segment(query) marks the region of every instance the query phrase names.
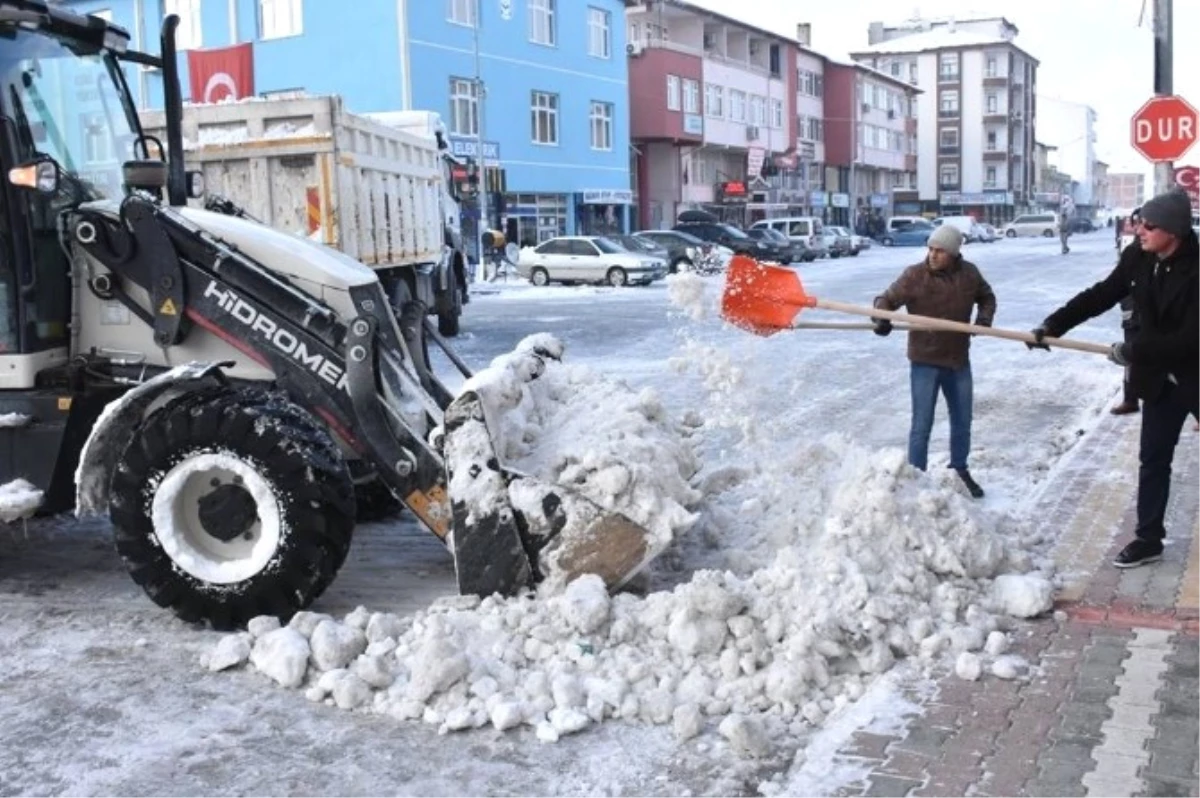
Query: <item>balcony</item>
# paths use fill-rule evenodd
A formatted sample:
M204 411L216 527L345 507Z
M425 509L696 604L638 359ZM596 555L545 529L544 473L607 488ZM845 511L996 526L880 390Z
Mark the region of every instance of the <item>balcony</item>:
M938 150L938 156L957 156L960 152L960 147L957 145L939 145Z
M939 73L938 79L939 83L943 84L960 82L960 72L956 70L954 71L944 71Z
M1007 150L999 147L984 149L983 158L985 161L992 160L1006 160L1008 156Z
M983 119L985 122L1000 123L1007 122L1009 118L1009 113L1005 110L997 108L993 109L984 110Z
M917 169L917 156L913 154L905 154L905 163L904 170L907 172L915 172Z
M983 81L983 85L986 87L1002 87L1007 86L1009 79L1007 74L984 74Z
M958 118L960 114L959 108L948 109L946 108L939 108L938 114L939 118L947 119L950 118Z

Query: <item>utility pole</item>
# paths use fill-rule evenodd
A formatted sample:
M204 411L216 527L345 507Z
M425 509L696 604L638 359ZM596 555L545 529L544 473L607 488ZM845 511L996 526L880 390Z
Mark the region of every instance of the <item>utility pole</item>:
M1168 96L1173 94L1172 10L1173 0L1153 0L1154 64L1154 91L1157 96ZM1174 164L1169 162L1155 164L1154 177L1154 195L1162 194L1170 190L1174 184Z
M484 275L484 250L483 237L488 225L487 191L488 185L486 160L484 150L484 124L486 91L482 78L480 52L480 34L483 6L482 0L477 0L475 9L476 17L473 30L475 85L475 95L477 114L477 141L478 178L476 198L479 212L479 219L477 225L477 242L478 273Z

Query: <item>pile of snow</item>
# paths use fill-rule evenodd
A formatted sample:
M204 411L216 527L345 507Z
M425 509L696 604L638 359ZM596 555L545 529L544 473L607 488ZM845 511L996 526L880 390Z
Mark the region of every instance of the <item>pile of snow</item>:
M0 486L0 521L10 523L19 519L31 517L41 504L43 499L43 492L24 479L18 479Z
M1011 617L1030 617L1050 609L1054 579L1045 536L1008 515L985 512L944 475L915 471L898 449L868 450L842 434L810 437L788 428L786 418L758 419L748 410L754 390L731 354L686 341L677 367L698 369L710 395L704 420L692 416L673 426L652 393L633 394L588 369L556 365L562 346L550 336L532 336L466 388L480 391L504 462L556 482L574 484L590 499L676 541L656 565L656 578L680 583L643 597L609 593L595 575L572 580L563 591L508 598L450 597L407 619L361 608L341 619L302 612L281 628L275 618L256 619L248 632L224 638L206 660L212 669L249 666L314 701L436 725L441 732L488 726L501 730L527 725L547 742L610 719L671 726L680 739L713 732L749 758L766 755L777 735L801 733L857 700L876 678L904 659L926 668L952 662L964 678L978 678L986 668L1002 679L1022 676L1024 662L1004 654ZM690 274L670 279L670 294L685 313L712 319L711 299ZM700 445L719 455L699 471L691 451Z

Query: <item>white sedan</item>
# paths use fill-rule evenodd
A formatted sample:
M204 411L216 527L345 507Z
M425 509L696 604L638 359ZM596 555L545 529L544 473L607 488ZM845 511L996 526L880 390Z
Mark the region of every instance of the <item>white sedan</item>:
M621 286L632 283L648 284L666 276L667 264L663 259L630 252L604 237L579 236L553 238L532 249L522 249L517 265L519 274L539 287L555 281L568 285L579 283L606 283L613 286Z

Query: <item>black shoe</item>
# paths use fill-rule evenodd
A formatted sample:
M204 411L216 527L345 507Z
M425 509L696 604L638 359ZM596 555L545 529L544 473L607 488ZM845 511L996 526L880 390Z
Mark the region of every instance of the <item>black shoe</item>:
M1112 562L1115 567L1124 569L1137 567L1162 560L1163 542L1140 538L1136 538L1126 546L1125 546Z
M1136 413L1140 412L1137 400L1131 401L1126 400L1110 409L1110 413L1114 415L1122 415Z
M985 494L983 489L975 482L966 468L954 469L961 480L967 488L971 496L976 499L983 498Z

